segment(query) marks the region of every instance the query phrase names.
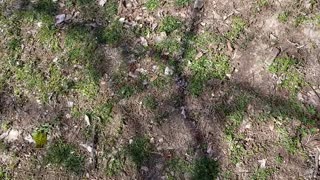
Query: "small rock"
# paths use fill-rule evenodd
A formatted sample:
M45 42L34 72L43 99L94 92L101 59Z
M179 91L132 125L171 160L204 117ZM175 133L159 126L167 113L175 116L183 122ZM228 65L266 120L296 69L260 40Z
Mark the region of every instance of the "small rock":
M260 168L263 168L263 170L266 166L267 159L261 159L263 160L258 160L258 161L260 164Z
M55 25L57 25L65 21L66 15L67 14L60 14L56 16L55 17L55 21L56 19Z
M67 102L67 107L72 108L74 106L74 102L70 101Z
M161 137L158 141L160 142L158 143L163 143L164 139L162 138Z
M69 114L66 114L66 118L69 119L72 117L71 114L67 113Z
M129 144L132 144L133 142L133 140L131 138L129 141Z
M173 75L173 71L170 67L166 67L164 73L164 74L168 76L169 75Z
M92 147L86 144L81 143L80 146L84 147L89 153L91 153L93 149Z
M104 6L107 1L108 0L99 0L98 3L100 6Z
M30 134L28 134L28 135L24 137L24 141L25 140L30 143L35 143L35 142Z
M12 129L8 131L2 134L1 133L0 139L4 139L9 142L12 142L18 140L19 135L20 137L21 132L17 130L13 129Z
M204 55L202 54L204 53L200 52L196 55L195 59L197 60L199 59Z
M194 5L194 9L201 9L202 8L204 4L203 0L195 0Z
M119 22L124 23L125 22L125 18L123 17L119 19Z
M149 171L148 167L144 166L142 166L141 169L142 170L145 172L148 172Z
M161 42L167 38L167 36L165 32L161 32L160 35L159 35L155 37L155 41L156 43L160 43Z
M140 41L141 43L144 47L148 47L148 43L146 39L144 37L140 37Z
M84 119L88 127L89 126L91 125L89 116L87 115L85 115Z

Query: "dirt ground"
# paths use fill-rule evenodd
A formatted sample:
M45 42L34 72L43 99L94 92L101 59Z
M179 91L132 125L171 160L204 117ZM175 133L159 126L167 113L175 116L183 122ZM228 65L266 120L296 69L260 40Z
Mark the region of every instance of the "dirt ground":
M319 179L320 137L320 2L313 0L108 0L93 1L89 0L0 0L0 161L0 179L196 179Z

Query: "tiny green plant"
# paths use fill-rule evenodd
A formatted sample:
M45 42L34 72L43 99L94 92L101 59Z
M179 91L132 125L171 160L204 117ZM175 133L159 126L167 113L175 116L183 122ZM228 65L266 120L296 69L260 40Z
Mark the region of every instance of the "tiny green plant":
M227 31L226 37L231 41L234 41L239 38L240 35L244 32L246 25L246 23L242 18L238 17L234 17L232 20L231 28L228 33Z
M281 86L286 89L293 95L295 95L305 84L305 82L302 74L298 71L297 66L298 68L298 61L295 59L288 57L282 57L280 58L276 58L273 63L269 66L269 71L274 74L275 74L279 77L284 77L281 83Z
M51 128L51 126L50 125L46 123L47 124L45 124L34 130L33 134L32 132L32 137L35 142L36 146L36 147L40 148L47 144L47 135L49 132Z
M260 169L260 168L256 170L251 177L251 180L265 180L269 179L272 174L273 174L274 170L275 169L270 168Z
M165 33L169 34L178 29L182 27L182 22L177 18L173 16L166 16L163 20L160 26L160 31L163 32L167 32Z
M144 137L137 137L133 139L132 143L128 145L127 150L128 154L129 154L133 161L137 166L138 167L140 167L150 158L151 154L152 147L148 139Z
M160 0L148 0L145 5L146 6L148 10L153 11L160 7Z
M289 15L290 15L289 11L285 11L281 12L278 16L278 20L283 23L287 22L289 19Z
M7 180L11 179L9 176L9 174L4 167L0 167L0 179L3 180Z
M107 162L106 167L106 173L108 176L112 176L116 175L123 169L125 161L125 155L123 150L121 150L119 151L111 157L110 161Z
M203 157L201 158L196 160L195 165L193 172L193 176L192 179L196 180L200 179L205 180L212 180L217 178L219 174L219 165L217 161L209 158L207 157Z
M284 159L283 156L279 155L277 155L275 159L275 161L279 164L283 163Z
M155 110L157 108L158 104L156 98L154 96L150 96L150 95L146 97L145 97L143 102L144 106L152 110Z
M192 0L175 0L175 4L178 6L187 6L190 2Z
M45 158L45 162L48 164L52 164L60 166L62 166L67 170L77 174L81 174L83 172L84 168L84 157L81 156L77 151L75 147L69 144L67 144L61 141L58 141L51 145L48 149L48 150L47 154Z

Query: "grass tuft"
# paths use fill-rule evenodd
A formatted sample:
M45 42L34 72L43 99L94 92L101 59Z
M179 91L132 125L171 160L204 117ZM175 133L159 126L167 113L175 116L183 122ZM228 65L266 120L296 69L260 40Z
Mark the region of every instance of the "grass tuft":
M79 154L78 153L75 147L69 144L67 144L61 141L59 141L49 147L47 154L45 158L45 162L48 164L52 164L60 166L62 166L68 171L70 171L77 174L81 174L84 170L84 157Z

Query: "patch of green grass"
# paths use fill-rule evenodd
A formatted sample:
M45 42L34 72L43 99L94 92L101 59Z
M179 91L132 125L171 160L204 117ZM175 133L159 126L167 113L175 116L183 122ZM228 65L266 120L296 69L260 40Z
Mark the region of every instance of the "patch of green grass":
M130 85L125 85L121 87L118 93L118 94L120 97L121 98L130 98L135 92L136 91L135 88Z
M277 155L275 159L275 160L278 164L282 164L284 161L284 159L281 155Z
M11 179L8 172L7 171L4 167L0 167L0 179L3 180L10 180Z
M73 85L78 93L84 97L88 99L93 99L98 95L100 88L100 86L99 86L101 74L96 70L96 66L93 64L98 62L93 62L91 61L86 64L84 69L81 71L76 72L79 73L78 76L80 80ZM98 58L99 58L97 54L91 56L91 58L96 58L95 61L99 61Z
M107 43L112 45L116 45L119 44L122 39L124 32L123 25L117 20L115 20L112 22L104 29L99 37L98 41L103 43Z
M219 165L217 161L209 158L207 157L203 157L201 158L196 160L195 165L193 172L193 176L192 179L197 180L212 180L217 178L219 174Z
M301 25L307 21L308 21L308 17L306 15L300 14L296 16L295 19L294 24L296 27Z
M243 138L244 138L238 131L240 126L243 121L245 114L245 112L250 101L250 97L246 94L240 93L242 94L237 95L234 99L230 104L221 105L217 107L217 110L222 112L225 114L226 118L226 125L224 133L225 133L226 139L229 145L230 155L231 161L235 164L241 161L246 154L246 151L243 144Z
M161 4L160 0L148 0L145 5L149 11L153 11L159 8L160 6L160 2Z
M276 58L273 63L268 67L270 68L268 68L271 73L278 74L286 73L293 67L297 64L297 61L295 59L287 57L282 57L284 58Z
M49 97L52 93L58 94L62 94L67 88L68 81L67 83L67 81L61 73L60 69L54 65L50 66L50 68L47 76L43 73L40 71L36 69L35 64L26 64L22 67L19 67L15 69L15 75L17 82L25 87L29 90L38 94L43 102L47 102Z
M118 1L116 0L108 0L105 5L104 8L105 6L105 14L108 21L110 21L114 20L114 19L116 16L118 12Z
M54 15L56 12L58 8L58 3L54 2L50 0L39 0L34 6L34 8L35 12L36 12L43 15L45 14L48 15Z
M156 49L164 54L168 54L172 57L174 57L174 56L179 54L181 50L181 42L178 41L174 39L170 38L169 38L165 40L160 42L161 43L156 44Z
M200 34L195 37L194 36L194 41L193 46L198 49L209 51L211 51L212 47L211 48L212 44L217 45L221 43L225 43L225 38L223 36L208 32L205 32Z
M114 176L118 174L124 167L125 155L123 151L122 150L113 155L112 156L111 160L107 162L105 171L106 171L107 176Z
M91 57L97 44L96 39L86 26L72 26L67 29L66 34L64 47L68 52L69 57L72 61L81 62L81 60L85 62Z
M189 63L189 67L193 75L192 74L191 80L189 85L189 89L190 93L197 96L201 94L206 82L210 79L214 78L223 79L227 76L225 75L230 72L230 68L229 59L227 56L223 55L216 55L212 58L204 56L197 60L195 60Z
M112 116L113 104L111 102L107 102L109 103L106 103L102 105L95 108L92 114L93 114L92 116L96 117L103 123L109 122L110 118L112 118Z
M133 142L127 146L126 151L127 149L127 152L137 166L138 167L140 167L150 158L151 154L152 147L148 139L144 137L135 137L133 140Z
M289 19L290 12L288 11L285 11L281 12L278 16L278 20L283 23L286 23Z
M158 103L155 97L150 95L146 97L145 97L143 101L144 106L147 108L152 109L150 110L155 110L157 108L158 104Z
M269 1L267 0L257 0L257 4L258 8L262 8L268 6L269 5Z
M166 16L162 21L160 27L160 31L163 32L167 32L165 33L169 34L178 29L182 27L182 22L177 18L173 16Z
M60 49L59 44L60 43L58 37L56 37L57 33L57 29L53 26L48 26L44 25L40 30L38 33L38 38L41 43L45 46L54 51L58 51Z
M253 180L268 180L273 173L274 171L275 170L270 168L260 169L261 168L257 169L251 177L250 179Z
M162 90L165 89L172 80L172 79L167 76L158 76L157 79L156 79L151 83L152 85L153 86Z
M171 159L167 162L166 163L168 170L167 174L166 172L166 176L169 180L173 180L176 179L182 175L186 173L192 173L193 169L193 168L192 164L185 160L180 158L174 158L172 159Z
M239 38L239 37L244 31L246 27L247 26L245 21L242 18L238 17L234 17L232 20L231 28L226 34L226 38L230 40L230 41L234 41Z
M280 77L284 77L281 83L281 86L286 89L292 94L296 94L305 84L304 79L301 73L298 72L297 67L298 63L295 59L288 57L285 57L281 58L276 58L273 63L269 66L268 70L272 73L275 74Z
M288 132L285 128L281 127L278 127L277 130L281 138L280 142L285 149L286 149L288 153L293 154L297 153L300 149L299 146L300 142L299 137L295 136L290 136Z
M70 171L77 174L81 174L84 170L84 157L80 155L75 147L69 144L67 144L61 141L58 141L49 147L45 158L45 162L48 164L52 164L60 166L62 166L68 171Z
M175 5L180 6L186 6L192 1L190 0L175 0Z

